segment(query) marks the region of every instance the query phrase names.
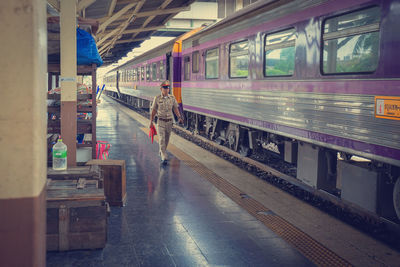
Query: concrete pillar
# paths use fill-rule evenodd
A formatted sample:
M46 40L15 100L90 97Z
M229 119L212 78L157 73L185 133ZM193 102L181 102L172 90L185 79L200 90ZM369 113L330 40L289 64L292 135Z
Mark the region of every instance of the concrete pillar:
M76 145L77 123L77 100L76 85L77 81L76 34L76 0L71 0L69 1L60 1L60 28L61 72L60 82L61 86L61 134L63 141L67 146L67 166L76 166Z
M47 40L46 11L46 0L0 0L0 30L2 37L0 48L2 52L0 68L0 174L0 266L45 266L46 252L45 234L46 230L46 193L45 189L47 164L46 134L47 130L46 106Z

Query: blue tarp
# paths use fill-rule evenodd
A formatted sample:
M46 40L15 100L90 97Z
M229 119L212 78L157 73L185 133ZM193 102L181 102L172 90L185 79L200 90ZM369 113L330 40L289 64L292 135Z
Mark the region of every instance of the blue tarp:
M84 30L77 28L77 65L87 65L96 64L98 68L99 67L103 64L103 62L98 52L98 50L94 39L91 34L87 32Z

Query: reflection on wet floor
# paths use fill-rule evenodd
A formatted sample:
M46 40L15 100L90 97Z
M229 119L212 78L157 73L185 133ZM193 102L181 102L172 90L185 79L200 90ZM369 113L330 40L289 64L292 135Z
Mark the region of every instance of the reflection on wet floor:
M127 182L127 202L125 207L111 207L111 213L108 219L108 240L104 249L96 250L61 252L48 252L47 257L47 266L219 266L312 266L312 263L217 189L170 153L168 165L161 166L156 141L152 144L147 134L140 129L141 125L119 109L118 104L104 97L98 109L97 126L97 140L107 140L111 144L110 159L122 159L126 160Z

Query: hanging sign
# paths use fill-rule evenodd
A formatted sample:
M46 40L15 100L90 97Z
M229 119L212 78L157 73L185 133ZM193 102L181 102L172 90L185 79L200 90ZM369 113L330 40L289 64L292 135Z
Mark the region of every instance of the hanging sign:
M76 81L76 77L60 77L60 82L74 82Z

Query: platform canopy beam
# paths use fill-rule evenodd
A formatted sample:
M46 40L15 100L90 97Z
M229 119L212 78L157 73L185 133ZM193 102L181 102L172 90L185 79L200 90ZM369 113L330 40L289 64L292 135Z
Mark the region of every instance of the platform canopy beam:
M102 57L105 66L116 62L134 49L140 47L141 43L157 33L158 30L163 28L168 21L180 12L190 10L190 6L196 0L111 0L107 1L101 0L76 0L76 8L75 12L80 26L84 26L89 22L90 28ZM47 8L48 16L59 16L61 8L62 1L58 0L47 0ZM179 36L183 31L176 31L176 33L170 33L169 36ZM52 64L57 62L48 62Z

